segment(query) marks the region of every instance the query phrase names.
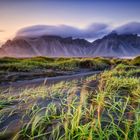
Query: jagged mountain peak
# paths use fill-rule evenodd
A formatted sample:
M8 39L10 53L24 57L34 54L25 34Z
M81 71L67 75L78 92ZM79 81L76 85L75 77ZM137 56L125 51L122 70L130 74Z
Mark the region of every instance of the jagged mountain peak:
M58 36L45 35L37 37L17 37L12 40L8 40L2 47L0 50L0 55L3 56L25 57L40 56L62 57L94 57L98 56L109 57L124 57L135 56L140 55L140 38L138 35L134 34L119 34L118 35L116 31L114 31L100 39L96 40L92 43L91 43L84 39L81 39L69 37L66 38Z
M113 39L120 38L137 38L139 36L137 34L133 34L129 33L125 34L118 34L117 31L113 30L115 31L113 31L107 35L102 38L105 39L110 39L115 38Z

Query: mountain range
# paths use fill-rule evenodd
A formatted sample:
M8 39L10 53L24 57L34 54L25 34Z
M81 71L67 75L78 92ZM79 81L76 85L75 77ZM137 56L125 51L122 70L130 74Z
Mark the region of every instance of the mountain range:
M127 57L134 57L140 55L140 37L136 34L118 34L115 32L113 32L109 34L100 39L98 39L92 42L88 42L87 40L83 39L74 39L71 37L65 38L58 36L45 35L36 37L17 37L12 40L8 40L6 43L1 46L0 51L0 56L2 57L6 56L11 57L30 57L37 56L58 57L99 57L97 56L106 57L118 57L118 58L122 57L126 58Z

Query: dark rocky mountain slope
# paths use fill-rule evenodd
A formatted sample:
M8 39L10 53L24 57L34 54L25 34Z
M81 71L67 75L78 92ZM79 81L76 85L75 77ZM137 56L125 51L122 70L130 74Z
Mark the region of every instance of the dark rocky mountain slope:
M29 57L38 56L59 57L95 57L99 56L108 57L134 57L140 55L140 37L136 35L131 34L119 35L116 33L112 33L106 36L105 36L101 39L95 40L95 41L91 43L87 41L84 39L72 39L71 37L67 38L63 38L58 36L50 36L30 37L24 37L16 38L12 40L8 40L0 49L0 56L19 57Z

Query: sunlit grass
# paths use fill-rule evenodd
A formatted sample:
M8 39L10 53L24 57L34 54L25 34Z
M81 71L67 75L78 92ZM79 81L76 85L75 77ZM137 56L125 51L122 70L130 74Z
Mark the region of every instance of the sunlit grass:
M51 58L43 57L25 58L19 59L13 58L9 58L5 57L7 58L0 58L0 69L1 71L16 72L27 72L34 71L39 69L40 70L54 69L61 70L75 70L81 68L90 68L96 70L108 69L110 67L111 63L109 59L101 58Z
M61 82L57 84L50 86L43 86L27 89L21 89L18 93L14 93L15 89L10 89L9 92L4 94L4 91L1 91L0 98L3 100L0 103L2 105L0 115L1 121L3 121L4 114L8 113L9 116L15 113L20 113L23 121L21 127L17 132L13 134L13 139L24 140L28 139L35 140L42 140L46 139L51 140L114 140L139 140L140 134L140 79L135 73L139 72L138 68L125 66L119 66L110 71L106 71L101 74L89 77L84 80L73 81L69 82ZM19 101L13 108L9 103L15 100ZM28 118L25 122L24 118Z

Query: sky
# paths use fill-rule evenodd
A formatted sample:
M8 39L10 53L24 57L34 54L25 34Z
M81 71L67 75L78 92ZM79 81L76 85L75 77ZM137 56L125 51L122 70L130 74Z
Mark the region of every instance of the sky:
M63 35L66 32L68 32L67 35L72 35L77 33L77 37L86 37L88 33L88 37L93 38L100 36L101 33L104 34L114 28L118 28L120 29L125 25L134 23L137 24L136 27L140 27L140 0L0 0L0 43L5 41L8 39L12 38L17 35L22 35L28 33L28 36L32 30L34 34L35 33L39 33L39 31L43 32L54 33L55 31ZM95 32L99 30L97 34ZM134 29L137 30L137 28Z

